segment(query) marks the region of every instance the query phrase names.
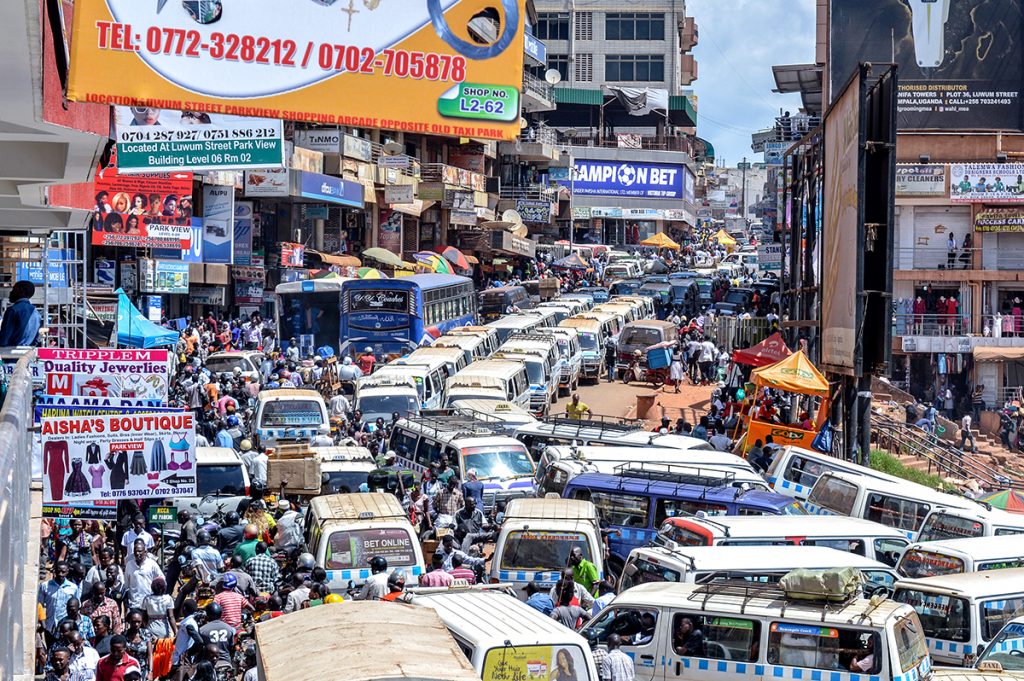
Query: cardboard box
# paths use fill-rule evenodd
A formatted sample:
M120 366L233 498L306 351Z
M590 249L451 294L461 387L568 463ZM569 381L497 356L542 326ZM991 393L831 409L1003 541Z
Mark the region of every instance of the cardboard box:
M271 459L268 462L268 490L277 493L283 488L285 493L314 495L320 493L321 487L321 481L320 462L314 459L297 459L293 460Z

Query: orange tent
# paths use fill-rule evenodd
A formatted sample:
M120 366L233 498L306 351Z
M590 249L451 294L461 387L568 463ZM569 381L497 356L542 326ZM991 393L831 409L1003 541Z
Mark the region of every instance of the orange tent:
M733 361L742 364L750 365L756 367L761 367L777 363L791 355L792 351L787 346L780 332L776 332L761 342L749 348L734 350L732 357Z

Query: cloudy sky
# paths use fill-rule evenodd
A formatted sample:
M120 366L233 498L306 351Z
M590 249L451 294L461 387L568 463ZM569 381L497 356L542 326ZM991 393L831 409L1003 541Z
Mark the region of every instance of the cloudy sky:
M695 17L699 31L699 43L693 52L698 62L698 78L691 86L698 96L698 135L714 144L719 162L723 159L732 167L745 156L760 161L762 157L750 150L750 133L770 126L782 108L796 113L800 105L799 95L781 95L770 92L774 86L771 66L778 64L811 63L814 59L815 21L815 1L809 0L687 0L687 15Z

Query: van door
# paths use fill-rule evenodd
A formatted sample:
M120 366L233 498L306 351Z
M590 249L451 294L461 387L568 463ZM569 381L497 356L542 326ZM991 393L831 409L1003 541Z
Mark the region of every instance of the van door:
M760 652L764 648L761 644L764 629L763 622L758 618L736 615L720 617L695 608L691 611L664 612L665 628L670 632L665 640L665 674L667 679L679 679L729 681L742 677L756 681L764 676L756 673ZM798 675L785 678L800 678ZM805 678L813 678L808 674Z
M617 607L612 603L598 614L587 626L585 637L592 631L601 645L606 645L608 637L615 632L623 639L622 651L634 659L635 679L639 681L654 681L666 678L665 667L661 663L662 656L667 654L667 642L672 636L666 620L671 619L656 607L647 608L637 607Z

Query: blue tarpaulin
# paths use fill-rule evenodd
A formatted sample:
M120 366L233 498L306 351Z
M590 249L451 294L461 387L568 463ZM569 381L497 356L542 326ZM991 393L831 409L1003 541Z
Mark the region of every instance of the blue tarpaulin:
M138 348L145 349L162 346L175 345L178 339L178 333L152 322L144 317L139 310L134 307L125 292L118 290L117 341L120 347Z

